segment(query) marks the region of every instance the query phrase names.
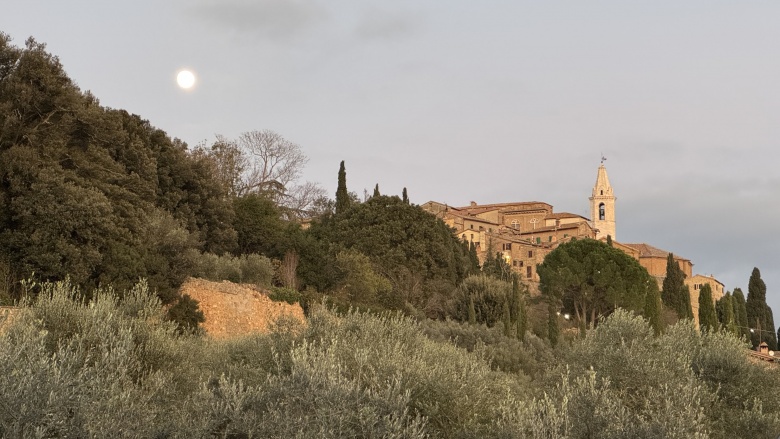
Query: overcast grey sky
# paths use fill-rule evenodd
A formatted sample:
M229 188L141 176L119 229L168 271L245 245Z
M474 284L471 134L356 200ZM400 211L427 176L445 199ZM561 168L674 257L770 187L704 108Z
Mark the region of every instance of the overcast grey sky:
M740 286L746 294L751 268L758 266L768 287L768 300L780 324L780 180L776 168L780 163L780 1L762 1L457 1L291 0L45 1L27 0L2 9L0 27L20 46L29 35L47 44L82 90L91 90L104 105L134 112L189 145L213 141L216 133L234 138L244 131L270 129L301 145L310 160L304 175L334 193L339 160L346 160L349 189L361 193L379 183L382 192L399 194L405 186L413 203L435 200L453 205L537 200L551 203L556 209L589 216L588 200L602 152L617 198L617 240L624 242L646 242L693 260L695 273L714 274L730 290ZM196 72L199 83L187 93L175 86L176 72L186 66Z

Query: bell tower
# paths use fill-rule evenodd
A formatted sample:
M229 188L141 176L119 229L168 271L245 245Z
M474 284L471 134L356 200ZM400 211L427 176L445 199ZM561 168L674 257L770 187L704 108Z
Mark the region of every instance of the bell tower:
M589 198L591 207L591 218L594 228L598 229L596 239L606 238L609 234L614 241L616 239L615 206L616 197L614 196L613 191L608 178L607 171L603 163L605 159L603 157L601 163L598 169L596 182L592 192L592 196Z

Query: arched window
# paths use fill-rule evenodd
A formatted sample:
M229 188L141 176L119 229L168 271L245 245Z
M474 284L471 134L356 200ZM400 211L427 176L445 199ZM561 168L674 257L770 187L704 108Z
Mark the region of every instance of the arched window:
M519 223L516 219L511 221L511 227L514 229L519 229Z
M603 195L603 190L601 190L600 193L600 195Z
M599 220L605 220L605 205L604 203L600 203L599 206Z

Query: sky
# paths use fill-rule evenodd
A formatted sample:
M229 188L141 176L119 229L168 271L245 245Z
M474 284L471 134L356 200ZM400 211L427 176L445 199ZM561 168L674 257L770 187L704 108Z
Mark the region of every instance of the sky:
M104 106L126 109L192 146L212 143L217 134L236 139L243 132L269 129L300 145L309 160L303 175L334 195L339 161L345 160L348 188L360 194L378 184L383 194L399 194L405 186L413 204L431 200L457 205L543 200L561 211L590 216L588 201L602 154L616 195L617 241L644 242L693 260L695 273L715 275L730 291L739 286L745 293L752 268L758 267L767 286L767 300L780 322L780 161L780 2L772 0L505 1L245 0L136 0L132 2L26 0L2 11L0 27L20 47L30 35L59 57L68 75L85 91L90 90ZM188 92L178 88L174 79L181 68L194 70L198 84Z

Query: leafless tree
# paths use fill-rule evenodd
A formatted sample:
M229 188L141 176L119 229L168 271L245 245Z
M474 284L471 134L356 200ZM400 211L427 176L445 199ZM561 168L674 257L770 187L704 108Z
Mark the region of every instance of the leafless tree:
M247 193L260 192L268 194L277 201L281 201L281 196L300 176L304 167L308 160L301 150L300 146L285 139L277 133L269 130L253 131L242 133L237 142L239 147L244 153L248 162L248 166L244 174L242 190L239 195Z
M300 185L294 185L285 191L284 195L280 203L285 209L289 219L300 219L309 218L316 215L317 209L315 205L316 202L326 196L326 190L314 182L306 182Z

